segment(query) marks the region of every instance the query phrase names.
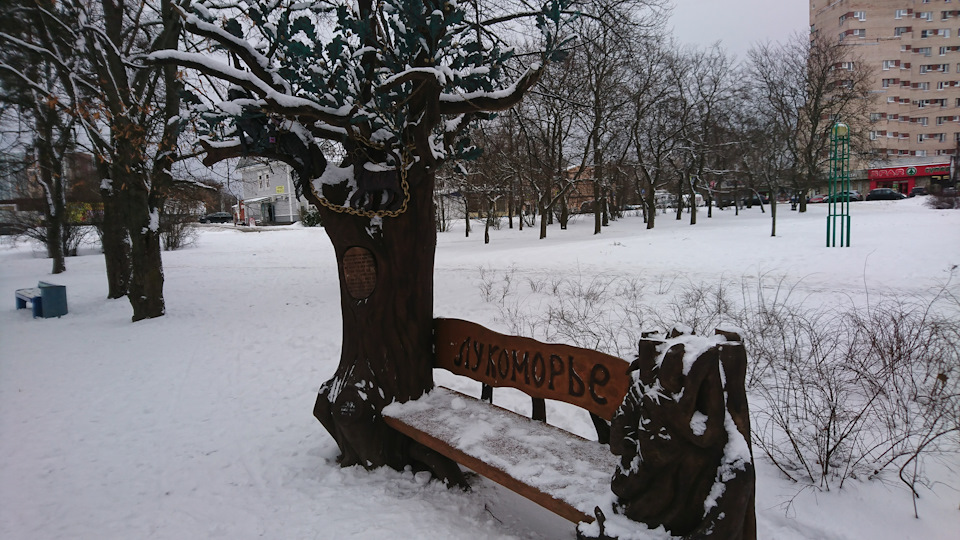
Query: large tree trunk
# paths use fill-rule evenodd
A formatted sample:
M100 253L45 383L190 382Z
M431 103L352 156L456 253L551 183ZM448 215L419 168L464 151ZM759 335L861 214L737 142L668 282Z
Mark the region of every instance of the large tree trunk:
M46 234L46 245L48 257L52 259L52 275L65 272L65 256L64 241L66 216L65 191L62 160L64 153L55 148L54 138L60 134L54 133L55 112L50 112L51 118L38 119L37 155L38 161L38 179L42 186L46 200L44 211Z
M771 198L770 206L771 210L771 236L774 237L776 236L776 228L777 206L776 197L774 194ZM772 189L771 189L771 194L776 192Z
M163 296L163 286L164 280L161 255L162 250L159 226L159 214L162 201L156 201L147 190L142 179L133 179L127 183L127 202L124 213L127 219L126 224L130 240L131 272L128 298L133 309L133 322L165 315L165 304Z
M339 367L333 377L321 386L313 413L336 441L341 451L340 462L346 466L358 464L368 467L388 466L399 468L411 462L411 442L385 425L380 414L382 408L393 401L404 402L419 397L433 387L432 368L433 271L436 241L432 200L433 172L416 165L410 172L411 194L406 212L397 217L374 219L342 213L321 206L324 226L333 244L338 262L343 330L343 342Z
M653 187L652 183L646 195L646 207L648 210L646 229L653 229L655 225L655 221L657 213L655 189L654 191Z
M546 204L545 206L544 198L547 196L541 196L538 200L538 209L540 216L540 232L539 239L544 239L547 235L547 228L548 222L547 218L551 210Z
M101 242L106 265L106 271L108 283L108 298L114 299L126 296L129 290L130 274L130 242L121 213L121 206L112 190L112 186L101 186L101 197L104 205L103 220L101 227Z
M594 234L601 234L602 221L601 190L598 180L595 179L593 183L594 209L593 207L594 223ZM599 170L599 165L595 165L595 171Z

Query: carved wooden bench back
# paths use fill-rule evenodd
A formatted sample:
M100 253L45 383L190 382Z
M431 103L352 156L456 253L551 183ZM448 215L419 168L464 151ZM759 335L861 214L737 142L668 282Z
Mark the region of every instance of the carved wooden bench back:
M478 381L491 387L510 387L518 389L534 398L558 400L578 406L608 421L613 417L631 383L631 378L628 372L630 363L622 359L596 351L565 345L545 344L530 338L503 335L471 322L457 319L435 319L435 366Z

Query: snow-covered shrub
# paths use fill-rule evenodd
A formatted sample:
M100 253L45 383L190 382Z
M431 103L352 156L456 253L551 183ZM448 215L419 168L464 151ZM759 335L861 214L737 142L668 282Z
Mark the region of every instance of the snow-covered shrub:
M545 341L562 342L599 350L633 360L640 331L679 323L702 335L721 325L739 327L749 356L747 377L754 444L785 476L800 484L822 488L841 487L848 478L872 478L894 469L911 489L924 480L921 460L926 456L960 450L960 323L956 316L960 309L955 286L945 285L934 298L892 298L867 306L837 307L800 298L796 286L766 277L743 279L737 288L732 282L712 285L654 282L616 276L526 277L526 291L512 269L504 274L482 271L481 286L486 301L496 304L509 331Z
M955 191L950 194L937 194L928 196L926 203L927 206L936 209L960 209L960 197Z

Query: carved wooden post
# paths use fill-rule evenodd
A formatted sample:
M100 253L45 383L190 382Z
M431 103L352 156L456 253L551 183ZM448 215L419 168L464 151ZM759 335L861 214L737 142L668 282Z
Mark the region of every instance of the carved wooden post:
M754 502L755 476L752 459L748 410L745 389L746 354L738 334L718 330L714 337L686 335L674 330L668 338L656 334L644 336L639 345L639 356L632 366L634 382L612 424L611 449L622 458L612 481L612 489L618 498L617 511L632 519L656 528L662 525L672 534L687 538L756 539Z

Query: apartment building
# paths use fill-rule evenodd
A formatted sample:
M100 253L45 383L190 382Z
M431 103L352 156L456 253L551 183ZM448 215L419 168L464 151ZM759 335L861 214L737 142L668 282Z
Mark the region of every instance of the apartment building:
M871 126L869 134L879 153L887 157L886 163L878 162L861 172L870 180L870 188L891 187L905 192L917 185L936 189L949 182L951 157L960 145L960 0L810 0L811 31L827 37L834 36L851 50L850 58L863 62L873 70L872 91L876 97L870 115ZM838 69L855 69L852 60L839 65Z

